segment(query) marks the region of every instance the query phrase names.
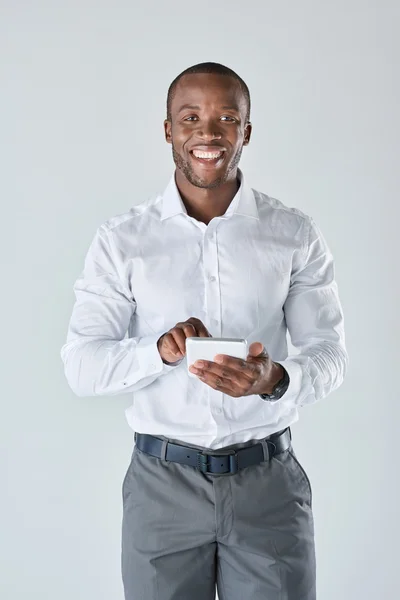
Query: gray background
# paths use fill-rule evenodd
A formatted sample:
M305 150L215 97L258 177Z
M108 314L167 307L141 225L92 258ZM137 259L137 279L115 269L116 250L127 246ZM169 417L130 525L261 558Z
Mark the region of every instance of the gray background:
M72 288L95 230L103 221L163 189L172 172L171 148L163 141L164 102L169 83L183 68L209 59L229 65L247 81L252 95L254 133L240 163L252 186L312 215L322 230L335 256L337 279L344 309L350 368L344 385L327 399L302 410L300 422L293 427L295 448L313 483L320 600L396 599L399 537L396 445L399 418L398 367L399 299L397 238L399 177L395 167L399 154L399 4L394 2L352 0L287 2L147 2L71 0L65 2L9 0L0 2L0 57L2 305L1 483L0 506L1 523L0 596L5 599L121 600L120 559L121 484L130 458L132 436L123 414L132 397L76 398L67 386L59 357L74 299Z

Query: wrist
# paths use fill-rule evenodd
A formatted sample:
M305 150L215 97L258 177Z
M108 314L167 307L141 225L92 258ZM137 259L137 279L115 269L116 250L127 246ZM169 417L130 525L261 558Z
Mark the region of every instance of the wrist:
M284 368L278 363L273 363L273 375L269 377L268 385L268 389L264 389L261 393L262 394L272 394L272 392L274 388L284 377L286 372Z
M290 382L290 378L288 373L285 368L278 364L274 363L277 368L276 373L273 377L269 382L269 390L259 395L263 400L274 401L278 400L284 396L287 391L289 387ZM281 379L276 380L279 376ZM281 370L278 369L279 366ZM281 376L283 371L283 376Z

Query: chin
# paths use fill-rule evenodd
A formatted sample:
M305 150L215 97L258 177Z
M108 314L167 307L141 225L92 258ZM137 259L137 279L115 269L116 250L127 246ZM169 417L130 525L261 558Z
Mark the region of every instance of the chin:
M192 177L188 178L188 181L197 187L207 189L212 189L218 187L224 183L227 179L227 174L224 172L220 174L215 173L213 174L211 173L206 176L205 177L203 173L201 174L194 173Z
M191 168L187 174L194 184L195 181L199 188L200 187L217 187L228 180L229 173L225 166L221 168L209 169L201 169Z

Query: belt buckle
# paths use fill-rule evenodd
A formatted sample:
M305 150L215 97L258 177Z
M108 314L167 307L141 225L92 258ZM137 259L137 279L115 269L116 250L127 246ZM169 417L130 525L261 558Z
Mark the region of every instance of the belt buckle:
M218 455L222 457L229 456L229 471L222 474L234 474L238 472L238 456L237 451L234 450L227 453L220 455ZM210 454L199 452L197 455L197 466L200 471L204 473L212 472L208 471L209 463L209 458ZM212 456L219 456L213 454Z

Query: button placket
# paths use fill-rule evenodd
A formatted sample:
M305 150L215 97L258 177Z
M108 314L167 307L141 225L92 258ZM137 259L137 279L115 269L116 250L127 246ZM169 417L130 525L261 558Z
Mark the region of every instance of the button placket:
M218 223L213 223L213 229L203 236L203 250L205 286L206 308L207 315L212 328L212 335L215 337L221 337L221 312L220 290L218 272L218 258L215 227ZM217 436L224 430L223 407L223 393L208 386L209 404L212 416L217 428Z
M209 320L213 327L213 332L214 336L221 336L221 317L220 312L221 308L220 293L220 288L218 284L218 259L216 239L216 233L214 229L217 223L213 223L213 228L204 235L203 240L203 248L204 270L206 279L206 283L205 287L206 291L206 310ZM208 227L210 230L211 224Z

